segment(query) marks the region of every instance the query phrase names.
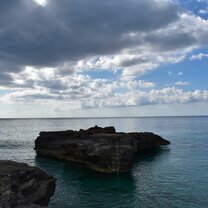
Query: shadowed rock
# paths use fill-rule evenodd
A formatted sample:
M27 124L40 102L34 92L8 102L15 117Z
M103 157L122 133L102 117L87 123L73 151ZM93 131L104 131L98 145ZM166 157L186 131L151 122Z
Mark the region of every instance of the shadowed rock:
M55 178L49 175L42 170L36 167L31 167L24 163L19 163L11 161L0 161L0 208L38 208L42 207L47 206L51 197L54 193L55 189Z
M118 172L125 172L130 170L133 162L134 156L136 153L155 148L157 148L163 145L168 145L171 143L164 139L159 136L152 133L144 132L146 133L116 133L115 128L113 127L107 127L103 128L96 126L85 130L81 129L78 131L69 130L65 131L51 132L40 132L40 136L36 139L35 144L35 150L38 155L54 157L63 160L75 162L80 164L88 168L95 170L99 172L111 173Z

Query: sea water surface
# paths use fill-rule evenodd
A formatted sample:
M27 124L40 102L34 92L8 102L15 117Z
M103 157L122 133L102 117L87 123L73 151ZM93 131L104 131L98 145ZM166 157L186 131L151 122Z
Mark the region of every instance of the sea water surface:
M79 119L0 119L0 159L7 159L39 166L50 174L54 175L57 179L57 186L55 194L49 205L50 208L154 208L204 208L208 207L208 117L156 117L152 118L113 118ZM72 129L77 130L90 127L95 125L103 126L115 126L116 130L124 132L139 131L149 131L158 134L171 141L171 145L168 147L137 158L131 172L125 174L113 175L100 174L95 172L78 167L72 164L45 158L37 157L34 150L34 142L40 131L61 130Z

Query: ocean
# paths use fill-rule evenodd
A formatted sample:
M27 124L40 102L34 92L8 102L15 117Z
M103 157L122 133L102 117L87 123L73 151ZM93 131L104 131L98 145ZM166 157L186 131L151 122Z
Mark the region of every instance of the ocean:
M31 165L36 165L57 178L57 186L55 194L50 203L48 208L168 208L204 208L208 207L208 117L171 117L125 118L96 118L62 119L0 119L0 160L6 159L21 162L25 162ZM87 128L96 125L103 126L114 126L118 132L128 132L135 131L144 132L146 131L155 133L170 141L171 145L158 151L155 151L136 158L134 165L131 172L123 174L101 174L76 166L76 165L46 158L37 157L34 150L34 142L40 131L61 130Z

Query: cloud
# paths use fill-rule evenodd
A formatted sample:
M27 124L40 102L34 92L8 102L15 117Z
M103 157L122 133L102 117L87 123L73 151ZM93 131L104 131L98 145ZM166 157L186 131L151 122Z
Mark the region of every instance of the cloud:
M72 75L70 74L63 76L58 69L52 68L42 68L40 69L32 67L26 67L25 70L18 74L12 73L10 76L11 81L10 85L5 84L4 87L6 90L10 90L12 86L13 91L5 96L4 99L9 101L23 101L27 102L28 100L31 102L33 97L34 102L44 100L53 100L58 99L62 100L79 99L84 99L88 97L92 99L96 98L103 99L110 96L114 93L120 92L122 93L131 90L143 88L155 88L155 83L143 80L118 80L96 79L92 79L89 75L75 74Z
M208 0L196 0L199 2L204 2L208 3Z
M200 53L199 54L193 55L190 57L190 60L200 60L204 58L208 58L208 54Z
M120 51L116 54L107 55L103 56L92 56L81 60L75 65L75 69L82 70L80 69L89 70L97 69L106 70L122 70L124 77L140 76L146 73L150 72L155 69L162 64L167 63L178 63L184 60L189 53L195 49L206 46L208 43L208 21L196 16L184 13L179 15L177 21L170 23L164 27L150 31L141 33L141 32L128 33L126 37L135 41L135 45L133 47L125 48ZM194 23L195 27L192 26Z
M204 15L208 14L208 7L205 9L198 10L200 11L198 13L202 15Z
M188 82L179 81L174 84L177 86L187 86L191 84Z
M6 102L38 103L42 102L51 103L55 106L59 103L69 104L71 108L82 108L145 105L163 103L178 103L198 101L207 101L207 91L184 91L175 87L185 86L186 82L176 82L174 87L155 90L158 84L139 76L153 71L162 64L178 63L185 59L192 51L208 45L208 21L193 14L181 10L178 4L170 0L122 0L103 1L93 0L50 0L46 1L40 0L32 1L24 0L14 1L10 0L6 1L0 0L0 10L1 14L0 25L0 87L11 92L0 97L1 101ZM102 72L108 70L115 72L120 71L119 75L111 79L93 78L86 74L94 70ZM205 58L208 54L200 54L191 56L192 60ZM172 71L168 71L168 75L172 76ZM182 76L182 71L177 74Z
M72 68L76 66L78 62L83 61L85 62L96 57L103 59L108 59L110 57L121 60L117 62L111 61L108 68L124 68L124 74L127 75L131 74L140 75L151 69L155 69L158 65L164 62L174 63L183 60L187 52L192 50L200 45L208 42L206 37L208 33L206 21L195 16L179 12L178 5L169 0L143 0L139 1L129 0L125 0L121 2L118 0L108 1L86 0L58 0L48 1L44 7L38 5L33 1L20 0L18 1L0 1L1 13L1 18L0 23L1 27L0 38L1 43L0 50L0 70L6 72L20 72L25 66L46 67L56 67L64 63L68 62ZM46 1L38 1L41 5ZM131 70L131 66L136 68ZM195 29L191 26L196 25ZM91 65L92 68L97 65Z
M171 88L166 88L159 90L151 90L148 92L142 91L138 91L130 92L123 94L114 94L114 96L109 97L102 100L103 99L94 99L96 100L86 99L87 100L82 102L82 107L86 107L86 103L87 104L89 108L89 103L91 103L91 107L113 107L134 106L138 106L149 105L162 104L183 103L188 103L197 102L208 101L208 92L207 90L203 91L198 90L185 92L185 91L173 87Z
M92 93L88 94L88 96L74 97L73 94L50 94L43 90L27 90L23 92L15 92L5 95L1 100L6 98L17 102L21 102L25 100L30 103L32 101L36 100L36 103L43 99L45 104L49 104L54 107L55 106L59 107L59 111L61 109L62 105L67 106L70 102L70 106L74 106L73 109L79 109L105 107L113 107L136 106L148 105L159 104L186 103L208 101L208 90L183 91L182 89L178 89L174 87L168 87L158 90L152 89L154 90L146 91L139 90L129 91L124 93L112 92L107 93L101 90L97 89ZM106 89L110 86L105 86L104 89ZM104 95L101 93L105 93Z
M1 44L0 51L0 60L8 63L12 62L16 65L49 66L54 66L63 61L82 59L89 56L115 53L124 48L134 46L135 40L125 38L126 34L132 31L140 32L151 31L164 26L174 21L178 18L177 10L175 5L166 1L159 3L155 0L146 1L144 0L139 1L125 0L121 2L118 0L109 1L85 0L58 0L48 1L47 6L43 7L37 7L34 1L18 0L20 1L0 1L1 12L1 19L0 23L1 27L0 40ZM157 18L151 18L151 16L157 16ZM41 4L42 1L37 1Z
M42 103L50 105L55 109L60 110L62 106L73 109L108 107L109 108L113 107L136 106L158 104L183 103L187 103L204 101L208 102L208 90L203 90L186 91L173 87L167 87L159 89L155 89L156 85L155 83L143 80L117 80L97 79L93 79L88 75L76 74L65 76L60 76L59 71L54 69L48 68L38 69L30 67L18 74L12 74L15 81L13 84L13 91L1 96L0 101L12 103ZM177 82L175 85L179 87L187 85L187 82Z

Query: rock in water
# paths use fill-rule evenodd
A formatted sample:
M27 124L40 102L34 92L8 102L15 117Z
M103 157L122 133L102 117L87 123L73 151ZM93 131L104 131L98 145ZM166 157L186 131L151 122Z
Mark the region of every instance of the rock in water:
M36 167L31 167L24 163L19 163L11 161L4 161L0 160L0 208L38 208L43 206L47 206L51 197L54 193L55 189L55 178L49 175L42 170Z
M69 130L65 131L53 132L40 132L39 136L35 142L35 150L38 155L54 157L63 160L75 162L80 164L88 168L95 170L99 172L109 173L120 172L125 172L130 170L132 165L135 153L154 148L159 147L162 145L168 145L171 143L164 139L159 136L152 133L116 133L115 128L113 127L107 127L103 128L96 126L85 130L81 129L78 131Z

